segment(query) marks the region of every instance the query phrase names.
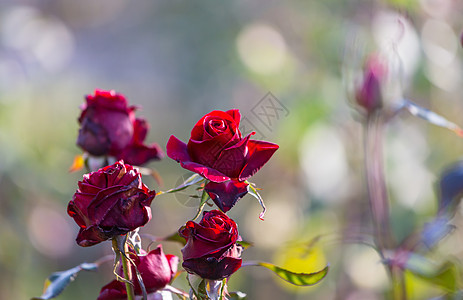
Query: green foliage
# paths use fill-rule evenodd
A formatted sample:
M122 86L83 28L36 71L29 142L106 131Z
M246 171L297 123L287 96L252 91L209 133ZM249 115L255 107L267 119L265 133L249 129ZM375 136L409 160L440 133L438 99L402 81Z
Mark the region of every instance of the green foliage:
M174 193L185 189L188 187L197 183L199 183L205 180L205 179L198 174L196 173L195 173L192 175L183 182L183 183L176 187L168 190L166 191L162 191L157 194L158 195L166 194L170 193Z
M310 286L318 283L325 278L329 270L329 266L327 266L323 269L317 272L311 273L296 273L282 268L274 265L270 263L262 262L248 262L243 264L243 266L261 266L266 268L272 271L281 278L286 281L294 285L299 286Z
M98 265L95 263L83 263L68 270L54 273L49 276L45 281L44 290L43 294L39 297L35 297L30 300L42 300L51 299L57 297L76 277L79 272L83 270L88 271L94 271L98 269Z

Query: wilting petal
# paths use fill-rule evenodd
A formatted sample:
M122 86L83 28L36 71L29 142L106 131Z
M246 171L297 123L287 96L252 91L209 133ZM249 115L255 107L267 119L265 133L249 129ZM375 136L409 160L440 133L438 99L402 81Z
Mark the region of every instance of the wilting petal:
M118 157L118 159L123 159L126 163L135 165L140 166L151 160L160 160L164 155L158 144L154 143L148 146L141 144L132 144L125 148Z
M272 156L279 147L277 144L272 143L264 141L253 140L249 140L248 145L249 156L248 160L239 177L239 181L244 181L253 175L265 165L265 164Z
M136 119L133 124L134 127L134 131L131 143L120 152L116 157L125 161L126 163L139 166L142 165L151 160L158 160L163 157L163 153L159 146L155 143L148 146L143 143L146 137L149 127L149 125L146 120L142 119Z
M110 238L104 234L97 226L92 226L85 229L81 228L76 239L77 244L83 247L86 247L94 245L106 240Z
M205 186L205 189L211 198L218 207L224 212L229 211L236 203L242 197L247 194L247 189L248 183L242 182L235 180L231 180L224 182L220 183L210 182Z

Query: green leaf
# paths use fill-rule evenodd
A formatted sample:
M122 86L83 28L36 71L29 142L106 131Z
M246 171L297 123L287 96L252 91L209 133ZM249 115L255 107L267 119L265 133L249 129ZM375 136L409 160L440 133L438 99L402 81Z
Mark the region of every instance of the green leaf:
M461 137L463 132L463 130L455 123L448 120L442 116L428 109L422 107L411 101L407 99L403 99L402 102L403 107L406 109L414 116L421 118L434 125L448 129L452 131L456 134Z
M442 264L438 264L422 256L415 253L411 253L409 258L405 264L405 268L412 273L418 277L428 282L438 286L449 292L456 292L458 285L458 271L457 266L453 263L449 261Z
M177 192L182 190L192 185L200 182L204 180L204 178L199 175L200 174L195 173L184 181L183 183L176 187L172 189L165 191L161 191L156 194L158 195Z
M255 187L254 188L253 184L248 182L248 193L257 199L263 210L260 214L259 217L261 220L264 220L264 216L266 211L266 208L264 202L262 198Z
M229 300L241 300L246 299L246 295L247 296L245 293L238 291L234 292L230 292L229 295Z
M237 241L236 244L241 245L243 247L243 251L244 250L254 245L253 244L253 243L246 241Z
M298 273L292 272L269 263L261 262L246 262L241 266L261 266L266 268L272 271L281 278L286 281L297 286L310 286L319 283L326 275L329 269L329 265L320 271L312 273Z
M94 263L83 263L80 265L65 271L57 272L53 273L46 279L42 296L33 298L30 300L40 300L51 299L57 297L76 277L78 273L82 270L91 271L95 271L98 267L98 265Z

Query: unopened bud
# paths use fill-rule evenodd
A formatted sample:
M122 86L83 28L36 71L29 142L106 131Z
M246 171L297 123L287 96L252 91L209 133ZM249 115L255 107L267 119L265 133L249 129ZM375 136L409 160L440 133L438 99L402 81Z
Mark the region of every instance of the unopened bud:
M365 108L368 113L370 113L379 108L382 107L382 102L381 85L383 81L387 74L387 67L383 61L379 57L375 56L371 56L367 61L364 72L363 77L361 84L357 88L355 97L358 104L364 108Z

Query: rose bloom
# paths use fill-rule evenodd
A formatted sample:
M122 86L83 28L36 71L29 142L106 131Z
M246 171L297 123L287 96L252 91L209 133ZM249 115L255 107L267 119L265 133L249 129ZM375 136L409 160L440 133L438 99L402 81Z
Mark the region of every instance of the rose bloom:
M237 224L225 214L217 210L213 210L208 212L204 212L203 217L199 224L189 220L184 227L179 228L179 234L187 240L185 247L181 250L183 257L183 261L182 265L185 270L190 273L196 274L202 278L213 280L219 280L227 278L241 267L242 259L240 259L242 247L236 244L240 237L238 231Z
M130 165L126 164L121 160L112 165L103 168L83 176L83 180L78 182L78 188L68 206L68 213L80 227L80 230L77 237L77 243L81 246L90 246L112 238L117 235L123 235L137 228L146 224L151 218L151 212L150 205L155 195L155 191L147 188L142 182L140 173Z
M86 95L86 101L81 108L82 112L78 120L80 125L79 134L77 140L77 145L93 156L101 156L106 155L113 156L117 159L124 159L125 162L136 165L141 165L153 159L159 159L164 155L157 144L152 144L148 146L143 143L146 137L150 125L143 119L139 119L135 118L136 106L128 106L126 98L122 95L112 91L95 90L95 95Z
M204 187L209 195L220 209L226 213L238 200L246 194L248 185L245 181L263 167L278 148L278 145L268 142L249 139L255 132L243 137L239 129L241 116L238 109L224 111L214 111L202 117L192 129L190 138L187 144L179 140L175 136L171 136L167 144L167 155L181 164L183 168L197 173L211 181Z
M141 275L146 290L149 295L159 290L163 289L173 278L177 271L177 266L179 260L177 256L169 254L165 255L162 250L162 246L159 245L157 248L147 253L142 250L143 253L137 255L131 251L130 256ZM127 300L127 293L125 283L114 280L103 287L97 300ZM133 279L135 295L142 295L142 291L137 279L136 278L136 269L132 264L131 269ZM123 276L122 266L118 271L119 275Z

